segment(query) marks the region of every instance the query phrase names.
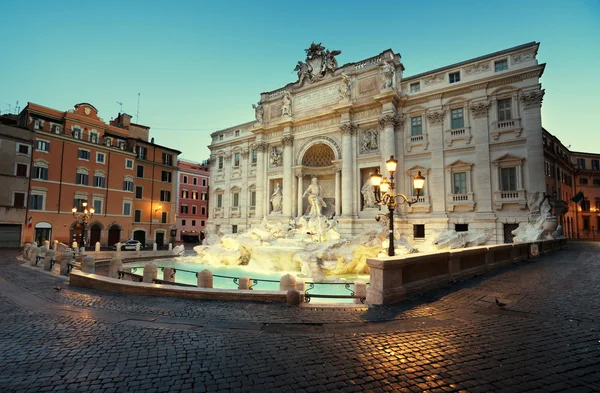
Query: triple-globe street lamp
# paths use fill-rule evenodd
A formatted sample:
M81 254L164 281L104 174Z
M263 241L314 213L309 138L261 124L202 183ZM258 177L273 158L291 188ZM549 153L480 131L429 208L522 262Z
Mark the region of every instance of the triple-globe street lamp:
M390 181L380 174L378 168L371 176L371 182L375 189L375 197L379 205L388 206L389 232L389 241L388 256L395 256L394 245L394 230L393 213L397 206L405 203L411 205L417 202L421 191L423 188L425 179L420 172L413 179L413 187L417 194L414 199L409 200L408 197L401 193L396 194L395 190L394 173L396 172L398 161L392 156L386 162L386 168L390 175ZM379 216L375 219L379 220Z
M86 244L86 233L85 231L87 222L93 217L95 210L92 208L87 209L87 202L82 202L83 211L79 213L77 207L72 208L73 217L82 222L82 238L83 248Z

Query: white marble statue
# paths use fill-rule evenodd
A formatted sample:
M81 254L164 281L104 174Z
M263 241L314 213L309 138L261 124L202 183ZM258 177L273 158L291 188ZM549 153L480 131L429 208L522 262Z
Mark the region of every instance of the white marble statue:
M256 105L252 104L252 108L255 110L255 114L256 120L259 124L263 124L264 108L263 103L259 102Z
M279 183L276 183L275 189L274 190L271 196L270 201L272 205L272 212L279 213L282 211L282 199L283 201L282 191Z
M341 99L345 100L349 100L351 97L351 81L349 77L344 73L342 72L341 74L342 80L339 87L339 92Z
M310 206L309 216L314 217L322 216L321 212L322 208L327 206L323 199L323 192L322 188L319 183L317 177L313 177L310 184L303 194L302 198L308 197L308 201Z
M364 206L364 208L370 208L377 207L377 203L375 195L375 190L370 180L367 180L364 184L361 189L361 192L363 196Z
M284 91L284 93L282 99L281 115L284 116L290 116L292 115L291 102L291 95L288 91Z
M383 82L382 89L388 89L393 87L393 83L395 72L393 65L385 61L381 63L381 72L383 76Z

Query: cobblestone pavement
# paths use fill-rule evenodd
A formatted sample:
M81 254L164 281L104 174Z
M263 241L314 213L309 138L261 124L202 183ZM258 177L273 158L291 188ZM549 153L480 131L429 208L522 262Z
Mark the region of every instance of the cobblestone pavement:
M68 287L67 280L23 265L12 251L0 255L0 392L160 392L175 391L220 392L352 392L357 391L390 392L530 392L599 392L600 384L600 243L570 243L566 250L417 296L394 306L363 308L310 307L290 308L281 304L203 301L162 297L126 296ZM495 297L508 304L503 310L494 305Z

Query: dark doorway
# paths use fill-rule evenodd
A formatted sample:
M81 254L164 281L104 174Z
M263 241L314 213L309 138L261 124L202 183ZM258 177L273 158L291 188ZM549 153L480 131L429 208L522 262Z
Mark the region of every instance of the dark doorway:
M79 248L83 246L82 241L82 239L83 227L81 223L76 223L73 227L70 232L70 241L72 242L76 242Z
M146 236L145 232L141 230L138 230L133 232L133 239L136 240L140 241L143 247L145 247L145 244Z
M35 240L37 244L37 245L41 247L44 243L45 240L50 240L51 230L50 228L36 228L35 231Z
M504 224L503 230L504 234L504 243L513 243L513 240L514 236L512 233L512 231L518 228L518 224Z
M95 247L96 243L100 242L101 234L101 229L100 225L96 224L94 224L90 229L90 243L89 243L91 247Z
M119 242L120 240L120 229L117 225L113 225L109 228L108 235L108 246L112 246Z
M156 240L157 246L158 248L162 248L164 245L164 233L162 232L156 232Z

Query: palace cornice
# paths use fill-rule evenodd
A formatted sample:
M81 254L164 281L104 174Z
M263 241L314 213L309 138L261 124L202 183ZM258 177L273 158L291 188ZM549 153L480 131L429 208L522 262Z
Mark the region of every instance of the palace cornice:
M70 136L62 134L56 134L46 131L41 132L37 132L35 137L39 137L43 139L56 139L60 140L64 142L70 142L74 144L82 147L93 148L96 150L112 153L116 153L134 157L137 157L136 153L129 151L125 150L121 150L119 147L115 146L110 147L100 143L94 143L81 139L76 139Z
M525 69L515 71L514 74L506 75L502 78L498 79L494 76L479 80L477 80L454 89L444 88L444 91L438 90L414 99L408 98L406 105L412 105L423 104L435 100L453 97L479 90L485 90L491 88L518 82L532 78L541 77L545 68L545 64L541 64Z

